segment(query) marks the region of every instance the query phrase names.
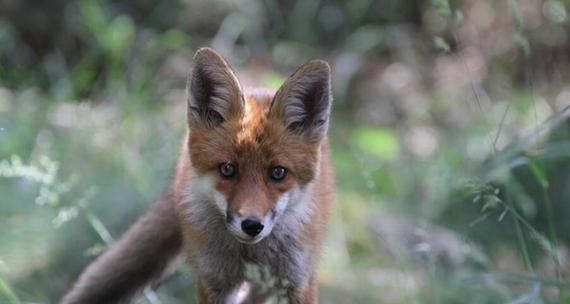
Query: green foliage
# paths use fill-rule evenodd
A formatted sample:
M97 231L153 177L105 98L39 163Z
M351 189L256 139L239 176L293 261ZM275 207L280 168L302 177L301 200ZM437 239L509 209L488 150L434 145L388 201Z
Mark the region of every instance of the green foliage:
M379 159L386 160L392 160L398 155L399 145L397 139L392 131L387 129L373 128L367 128L361 127L354 130L351 137L354 147L360 148L365 152L375 156Z
M451 16L452 11L448 0L432 0L432 4L439 14L445 17L447 17Z
M435 46L437 49L446 53L449 53L451 50L451 48L444 38L436 36L435 38L434 36L434 42Z
M460 10L456 10L455 13L455 24L460 28L464 21L464 15L462 11Z
M516 30L512 37L513 41L521 50L527 58L530 54L530 44L528 40L523 33L525 27L524 20L518 7L517 3L513 0L510 0L509 4L511 8L511 15L513 20L515 24Z
M509 0L509 5L511 9L511 17L512 17L517 30L518 31L522 31L524 28L524 20L522 16L518 6L515 0Z

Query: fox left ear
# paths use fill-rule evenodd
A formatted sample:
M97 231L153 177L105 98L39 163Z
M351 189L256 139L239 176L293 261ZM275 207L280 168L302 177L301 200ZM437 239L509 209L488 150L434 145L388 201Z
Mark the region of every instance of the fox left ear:
M271 106L270 115L279 119L286 125L287 129L294 133L302 136L303 138L312 143L317 143L326 136L329 123L329 119L332 100L331 87L331 70L329 65L325 61L319 60L312 60L302 66L288 78L275 95Z
M238 80L231 68L224 58L212 49L208 48L201 48L196 53L193 59L193 68L188 78L187 88L188 92L188 122L191 129L204 127L209 128L215 127L234 116L242 114L244 101L242 90Z

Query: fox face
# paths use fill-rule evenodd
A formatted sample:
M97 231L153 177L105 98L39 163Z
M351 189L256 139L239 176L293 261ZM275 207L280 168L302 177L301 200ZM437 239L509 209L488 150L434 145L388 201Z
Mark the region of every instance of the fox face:
M195 56L193 68L188 80L188 121L190 132L188 138L189 157L194 174L192 182L207 198L200 204L214 204L216 209L225 220L227 230L241 243L253 244L270 235L277 222L286 221L284 214L298 214L306 205L304 193L318 173L320 144L326 135L331 104L330 81L330 68L325 61L312 61L300 67L282 86L276 93L266 90L243 90L232 70L222 57L210 49L200 49Z

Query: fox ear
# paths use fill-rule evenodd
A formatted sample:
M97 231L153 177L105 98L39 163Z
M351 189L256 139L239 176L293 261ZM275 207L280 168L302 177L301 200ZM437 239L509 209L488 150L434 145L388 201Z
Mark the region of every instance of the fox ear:
M325 137L329 123L329 117L332 100L331 89L331 73L330 66L325 61L319 60L314 60L305 64L290 76L277 92L273 100L270 112L270 116L279 118L286 125L288 130L301 136L311 143L316 143Z
M241 87L235 75L229 65L223 57L210 48L200 48L196 53L193 59L193 68L189 75L187 83L188 97L188 121L190 128L198 128L203 127L210 128L214 127L227 120L234 115L240 115L243 110L244 99Z

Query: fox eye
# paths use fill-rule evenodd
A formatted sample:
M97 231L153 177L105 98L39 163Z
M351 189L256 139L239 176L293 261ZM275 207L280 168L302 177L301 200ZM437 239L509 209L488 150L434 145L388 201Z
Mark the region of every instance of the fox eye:
M236 169L234 165L232 163L228 162L221 164L219 168L220 174L224 177L229 178L234 177L236 173Z
M270 169L270 178L275 181L280 181L284 179L286 177L287 173L287 169L283 167L279 166L277 166Z

